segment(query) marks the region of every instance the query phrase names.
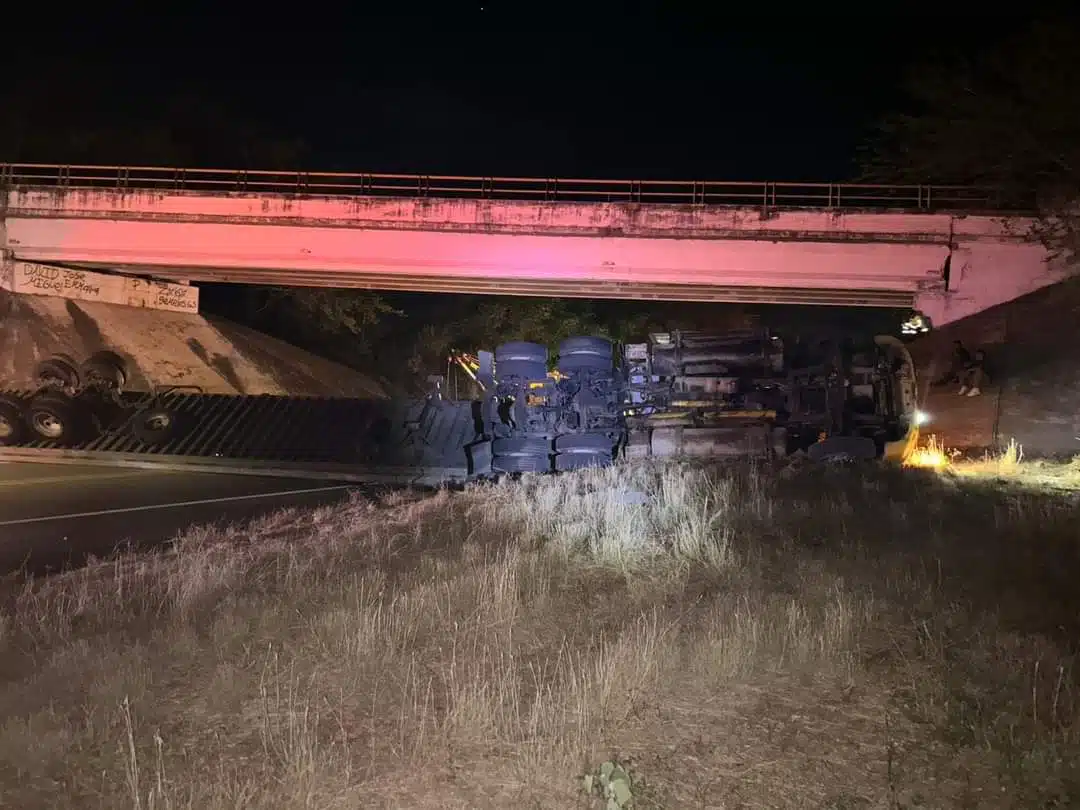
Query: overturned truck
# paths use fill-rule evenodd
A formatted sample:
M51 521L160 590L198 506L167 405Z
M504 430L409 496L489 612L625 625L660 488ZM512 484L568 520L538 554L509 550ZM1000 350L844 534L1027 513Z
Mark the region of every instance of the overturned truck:
M489 395L481 400L483 438L469 448L479 467L504 472L563 470L614 463L617 459L680 456L785 456L802 450L817 458L840 455L861 458L901 456L914 439L916 421L914 368L908 351L896 337L880 336L861 342L852 338L785 341L766 330L720 333L676 332L652 334L647 342L620 346L596 337L573 337L559 344L554 376L547 373L547 349L537 344L512 342L481 358L477 379Z
M371 400L209 395L194 389L127 391L124 358L104 350L78 366L68 357L50 358L39 367L39 389L0 393L0 456L30 460L74 460L133 465L171 464L214 470L435 484L527 472L556 472L613 464L621 459L680 456L782 456L804 451L812 457L901 457L916 435L914 367L905 346L895 337L786 339L765 329L718 333L678 332L652 334L644 343L620 344L596 336L564 339L552 357L545 345L516 341L479 354L473 372L480 393L465 401L447 399L438 384L426 399Z

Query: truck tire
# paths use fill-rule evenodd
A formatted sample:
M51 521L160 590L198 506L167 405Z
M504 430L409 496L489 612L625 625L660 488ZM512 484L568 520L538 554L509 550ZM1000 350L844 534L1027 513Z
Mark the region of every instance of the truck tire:
M551 441L545 438L530 436L495 439L492 444L492 467L495 471L507 473L546 472L551 471Z
M546 346L528 342L518 341L503 344L497 347L494 354L496 375L501 378L514 377L531 380L546 380L548 355Z
M183 416L175 409L163 406L155 406L137 413L132 419L131 431L133 436L142 443L149 446L157 446L167 443L176 438L182 433L183 425Z
M556 456L555 461L556 470L565 471L585 468L610 466L614 461L614 451L616 442L608 436L600 433L582 433L580 434L567 434L557 437L555 441Z
M567 338L559 344L559 352L558 367L560 371L572 372L577 371L608 370L612 369L613 347L612 342L605 338L585 336Z
M98 385L119 391L123 390L127 380L126 362L119 355L111 351L104 350L93 353L83 364L80 370L83 382L88 385Z
M77 368L72 358L64 354L58 354L38 363L35 369L35 377L39 384L47 386L56 386L74 388L80 387L80 376Z
M522 341L515 341L499 345L495 350L494 357L496 363L504 361L521 361L541 364L546 366L548 358L547 347L541 344Z
M518 473L539 473L551 471L551 457L546 455L542 456L536 455L524 456L493 456L492 461L492 469L497 472L513 474Z
M550 455L552 451L551 442L548 438L533 436L525 437L503 438L496 438L492 444L492 455L503 456Z
M25 438L27 433L26 421L21 402L13 398L0 395L0 446L20 444Z
M61 444L72 444L78 437L80 425L77 404L69 397L62 394L49 392L40 395L31 401L27 409L30 428L36 438Z

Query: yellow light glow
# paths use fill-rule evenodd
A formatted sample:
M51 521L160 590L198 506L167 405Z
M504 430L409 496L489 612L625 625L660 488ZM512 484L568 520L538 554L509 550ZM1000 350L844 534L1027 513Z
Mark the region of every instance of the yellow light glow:
M943 470L951 465L952 461L950 454L942 444L938 442L936 436L931 435L926 445L914 449L903 461L903 466L939 470Z

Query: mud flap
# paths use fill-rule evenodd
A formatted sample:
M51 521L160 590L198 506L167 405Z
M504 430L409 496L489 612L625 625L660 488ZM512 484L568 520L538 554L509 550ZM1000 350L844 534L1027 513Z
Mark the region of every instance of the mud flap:
M468 476L491 474L492 470L492 440L483 440L467 445L465 449L468 461Z
M919 442L920 430L916 425L908 428L908 432L905 436L898 440L886 443L884 449L883 458L890 462L901 464L908 459L912 452L917 448Z

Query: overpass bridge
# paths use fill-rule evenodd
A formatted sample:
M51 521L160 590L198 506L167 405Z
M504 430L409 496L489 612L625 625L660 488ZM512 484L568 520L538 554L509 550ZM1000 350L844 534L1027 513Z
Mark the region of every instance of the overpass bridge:
M86 282L86 270L118 283L151 284L145 278L179 283L158 286L155 300L197 311L197 291L182 287L192 281L515 295L915 308L942 325L1051 284L1063 277L1040 246L1024 237L1032 220L1022 211L1002 210L984 190L954 187L689 181L685 182L431 176L21 164L0 164L0 285L13 291L47 294L64 286L101 290L103 281Z

